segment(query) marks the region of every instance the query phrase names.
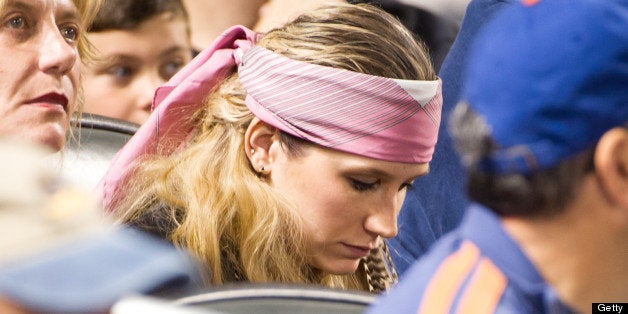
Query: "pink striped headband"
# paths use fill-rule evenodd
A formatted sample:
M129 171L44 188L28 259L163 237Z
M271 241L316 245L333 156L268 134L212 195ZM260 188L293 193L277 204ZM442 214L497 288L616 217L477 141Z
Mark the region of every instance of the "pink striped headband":
M272 52L259 46L253 46L240 57L236 53L236 61L240 63L238 70L240 81L247 93L246 105L259 119L295 136L326 147L381 160L410 163L422 163L430 161L434 150L439 126L442 103L439 80L424 81L397 80L298 61Z
M253 47L257 38L256 33L242 26L234 26L225 32L166 83L156 91L153 103L153 111L148 119L113 159L99 186L106 208L133 162L146 153L168 155L181 146L195 127L189 118L201 105L214 86L232 73L237 65L240 80L247 93L246 103L251 112L263 121L297 137L331 148L372 158L396 162L419 163L430 162L438 132L442 102L440 79L432 81L395 80L293 60L258 46Z

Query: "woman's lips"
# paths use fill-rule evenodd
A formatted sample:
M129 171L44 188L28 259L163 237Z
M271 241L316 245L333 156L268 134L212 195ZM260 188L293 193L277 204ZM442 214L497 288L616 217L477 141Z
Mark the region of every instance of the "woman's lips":
M355 259L362 258L368 256L371 250L371 248L367 246L356 246L344 243L343 244L343 245L348 253L348 257L355 258Z
M62 94L56 93L48 93L33 99L27 102L28 104L52 108L57 108L63 111L67 111L68 100L66 96Z

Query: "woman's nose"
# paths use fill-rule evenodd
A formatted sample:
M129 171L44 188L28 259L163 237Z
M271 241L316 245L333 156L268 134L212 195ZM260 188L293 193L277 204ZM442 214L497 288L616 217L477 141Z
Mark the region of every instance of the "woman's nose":
M404 198L400 198L397 194L393 197L389 196L377 204L374 204L373 209L370 213L365 222L365 229L369 232L380 236L384 238L391 238L397 235L397 216Z
M43 26L44 30L43 39L40 46L39 61L40 68L43 72L54 75L61 76L67 74L73 67L78 57L78 52L77 48L63 37L56 25L52 26Z

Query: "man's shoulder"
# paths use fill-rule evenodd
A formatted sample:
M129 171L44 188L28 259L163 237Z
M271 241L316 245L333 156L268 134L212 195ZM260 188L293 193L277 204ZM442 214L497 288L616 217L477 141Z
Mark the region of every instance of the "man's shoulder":
M474 312L478 311L488 313L494 312L501 300L506 290L509 281L506 275L489 257L485 255L477 244L468 239L462 237L455 231L444 237L405 274L398 286L392 289L390 293L377 300L367 313L421 313Z

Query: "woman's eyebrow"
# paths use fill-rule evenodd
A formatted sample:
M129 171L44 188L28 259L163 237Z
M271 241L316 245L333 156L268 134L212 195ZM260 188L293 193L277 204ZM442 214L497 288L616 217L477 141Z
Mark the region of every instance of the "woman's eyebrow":
M60 8L61 11L57 19L65 21L69 20L73 20L79 22L81 21L81 18L78 12L75 7L71 6L65 6Z
M0 12L3 13L9 9L20 9L25 11L32 12L36 9L37 9L37 6L33 5L33 4L22 1L16 0L6 0L3 6L0 6Z
M387 178L392 176L393 175L387 172L376 168L360 166L349 166L344 170L348 173L354 173L358 174L375 176Z

